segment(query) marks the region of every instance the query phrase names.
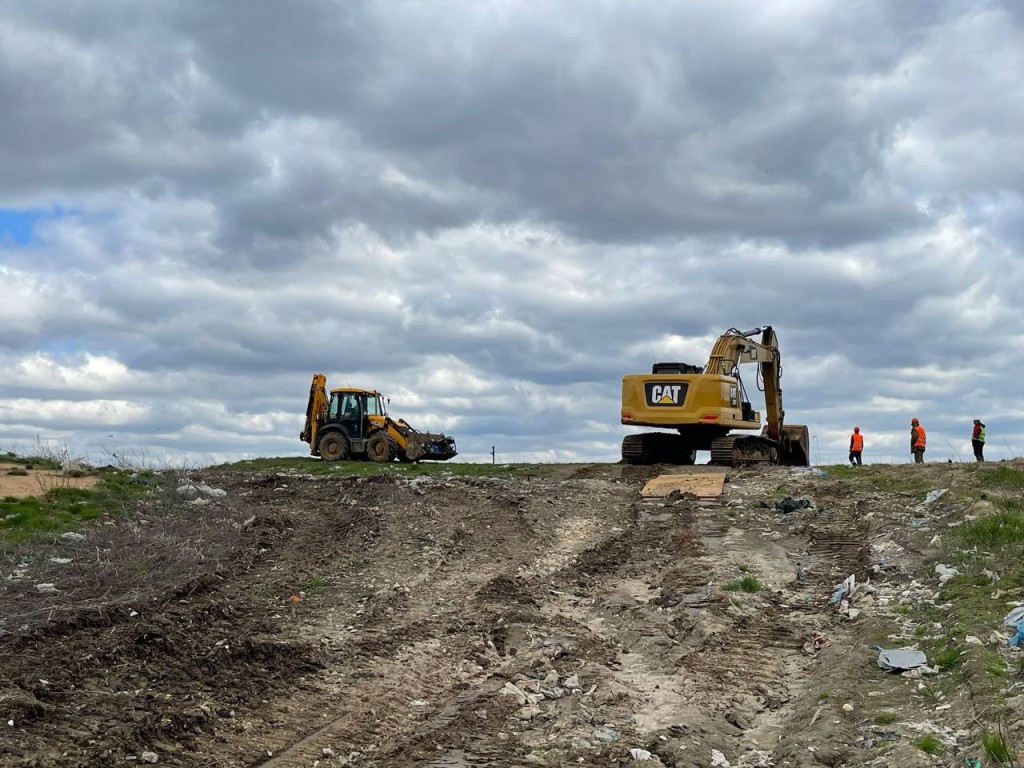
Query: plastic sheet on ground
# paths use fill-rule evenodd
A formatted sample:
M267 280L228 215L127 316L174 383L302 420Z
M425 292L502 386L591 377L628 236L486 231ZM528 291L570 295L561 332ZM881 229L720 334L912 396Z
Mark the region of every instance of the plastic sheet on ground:
M1005 618L1004 622L1007 627L1015 627L1023 621L1024 621L1024 606L1019 606L1012 609Z
M926 504L932 503L942 497L949 490L945 488L943 489L938 489L930 491L926 496L924 502Z
M913 669L927 665L927 658L924 652L914 649L879 649L878 666L884 670L891 671L901 671Z

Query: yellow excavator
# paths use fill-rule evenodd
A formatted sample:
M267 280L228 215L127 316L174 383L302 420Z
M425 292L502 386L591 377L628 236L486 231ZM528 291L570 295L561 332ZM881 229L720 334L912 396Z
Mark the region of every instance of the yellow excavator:
M781 382L782 366L776 335L771 325L744 332L731 328L718 338L704 367L680 363L654 363L651 374L631 374L623 377L621 401L621 424L669 429L676 432L650 432L625 436L622 445L622 460L630 464L694 464L697 451L710 451L712 464L738 466L768 463L807 467L809 442L807 426L784 424ZM766 419L762 430L761 415L753 409L740 376L740 365L757 363L758 382L765 395ZM761 430L759 435L734 434L730 430Z
M299 438L310 445L310 454L328 461L351 459L362 459L377 462L390 462L397 459L403 462L417 462L425 460L445 461L457 455L455 439L446 435L420 432L401 419L391 419L386 410L386 399L379 391L355 388L338 388L327 391L325 374L318 373L313 376L307 405L305 423Z

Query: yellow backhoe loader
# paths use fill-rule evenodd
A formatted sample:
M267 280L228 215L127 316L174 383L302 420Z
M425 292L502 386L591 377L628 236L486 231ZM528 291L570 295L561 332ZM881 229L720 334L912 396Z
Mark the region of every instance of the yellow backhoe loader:
M351 459L366 459L377 462L389 462L397 459L403 462L417 462L425 460L445 461L457 455L455 439L447 435L419 432L402 419L393 419L387 414L384 397L378 391L355 388L335 388L328 394L325 375L318 373L313 376L306 412L305 423L299 439L309 444L311 454L328 461Z
M621 401L621 424L672 429L676 433L656 432L629 435L622 442L622 460L631 464L694 464L697 451L710 450L712 464L736 466L761 463L806 466L808 462L808 429L802 425L784 425L781 383L781 360L775 333L770 325L744 332L731 328L717 340L706 364L702 367L681 363L654 363L651 374L634 374L623 377ZM740 365L757 363L759 383L765 394L766 420L762 430L761 415L751 405L740 377ZM731 430L761 430L761 435L732 434Z

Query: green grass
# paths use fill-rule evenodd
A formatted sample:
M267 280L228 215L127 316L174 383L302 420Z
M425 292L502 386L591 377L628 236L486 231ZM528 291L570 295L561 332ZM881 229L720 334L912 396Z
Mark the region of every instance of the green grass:
M1024 489L1024 469L1002 465L991 468L978 469L975 476L975 482L983 488L989 488Z
M329 585L327 580L323 577L319 575L313 575L300 582L298 586L299 590L306 592L317 592L325 590Z
M568 465L548 464L478 464L443 462L423 462L418 464L378 463L367 461L348 461L328 462L312 457L279 457L255 459L220 465L213 468L221 470L252 472L274 472L321 475L348 476L394 475L403 476L508 477L550 477Z
M113 469L101 471L98 485L93 489L58 487L51 488L39 495L20 498L8 496L0 500L0 540L17 541L73 530L85 521L92 520L104 515L121 513L130 508L133 501L146 492L148 486L130 482L130 473Z
M931 755L940 755L945 751L941 742L936 736L930 734L925 734L914 741L914 745L919 749L924 752Z
M873 720L874 724L879 726L892 724L897 722L898 718L896 714L892 712L882 712L875 716Z
M957 645L951 643L937 648L930 656L930 661L935 665L944 670L949 669L961 663L962 651Z
M8 471L6 475L13 476L28 476L29 474L28 470L21 468L15 468Z
M758 593L764 589L764 585L754 576L747 575L739 579L730 581L724 584L722 588L727 591L741 591L749 593Z
M1006 764L1010 762L1011 757L1010 750L1001 735L993 732L986 732L982 737L982 746L985 753L990 759L995 761L1000 764Z
M947 537L951 543L960 547L976 547L988 550L1024 543L1024 510L1019 502L1004 499L1004 509L991 515L967 523L952 530Z

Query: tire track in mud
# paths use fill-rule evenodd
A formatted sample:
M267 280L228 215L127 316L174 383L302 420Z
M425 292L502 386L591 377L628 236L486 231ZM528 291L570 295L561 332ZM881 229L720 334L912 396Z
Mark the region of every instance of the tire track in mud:
M171 648L147 650L146 664L131 671L154 695L144 700L161 732L145 725L90 746L84 734L63 733L60 743L79 756L78 762L39 761L39 765L128 765L143 748L157 748L163 765L297 766L428 766L614 764L627 760L629 747L648 749L667 766L707 766L712 747L730 756L797 755L780 736L805 727L816 704L809 682L821 660L802 651L808 637L829 624L798 592L827 590L837 575L866 566L865 541L853 518L837 512L822 523L784 526L764 514L686 499L639 501L639 487L656 470L593 466L566 480L225 477L211 474L255 520L245 558L181 610L217 619L194 627L187 654L202 655L227 636L236 656L222 655L203 675L182 664ZM753 596L721 590L740 560L766 572L772 591ZM89 697L73 699L74 707L95 706L94 730L107 726L124 708ZM749 493L757 473L736 473L726 494ZM791 588L798 562L819 561L810 581ZM162 618L171 626L182 617L170 610ZM99 649L117 647L93 634ZM67 681L90 677L69 671ZM830 627L837 645L843 630ZM112 686L129 688L128 676ZM260 651L268 643L280 656Z
M410 591L406 609L386 618L375 628L363 622L360 640L349 640L335 650L336 657L354 651L362 668L372 671L370 675L340 680L338 687L348 703L334 707L329 720L301 741L278 747L270 760L258 764L271 768L308 764L326 754L350 756L361 765L476 765L499 759L503 765L517 750L501 738L516 701L498 694L506 681L530 667L519 646L532 643L531 632L519 633L544 597L533 594L536 581L557 570L591 542L600 539L619 513L609 503L618 493L625 507L632 490L602 481L582 480L531 484L522 489L495 482L455 483L440 496L432 489L424 517L411 519L407 507L391 523L378 547L392 551L411 535L420 535L429 519L435 541L445 541L463 524L475 525L472 533L459 536L460 546L422 568L387 569L388 580L403 581ZM333 670L322 676L324 686L332 675L340 679L355 666L340 658ZM414 626L420 631L411 643L406 633ZM438 752L438 737L453 746ZM358 717L358 711L372 711L371 717Z

